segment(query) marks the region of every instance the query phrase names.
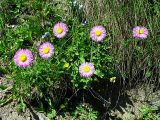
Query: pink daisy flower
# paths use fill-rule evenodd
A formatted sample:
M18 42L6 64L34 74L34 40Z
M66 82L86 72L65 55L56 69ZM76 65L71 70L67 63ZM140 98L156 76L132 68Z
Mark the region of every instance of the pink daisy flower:
M92 63L84 62L86 63L84 63L79 66L79 70L80 76L87 78L92 76L94 74L95 70L95 69Z
M47 59L48 59L52 56L54 52L54 48L52 44L48 42L43 43L41 46L40 44L39 50L39 54L42 58Z
M26 67L30 66L33 61L33 55L31 51L27 49L21 49L19 50L15 53L15 54L13 59L15 64L20 67L26 68Z
M102 26L94 26L91 30L90 32L90 36L93 41L98 42L102 41L106 36L106 31L104 27Z
M137 27L133 28L133 37L134 37L139 40L144 39L146 39L149 33L147 28L139 26L135 26Z
M53 28L53 32L54 34L57 38L61 38L65 37L68 31L68 28L66 24L61 22L59 22L56 24L55 25Z

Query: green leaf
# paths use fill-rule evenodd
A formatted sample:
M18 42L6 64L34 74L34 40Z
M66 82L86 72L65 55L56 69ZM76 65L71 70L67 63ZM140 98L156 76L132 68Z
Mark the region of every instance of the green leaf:
M93 73L96 75L101 78L103 78L104 74L99 70L97 70Z
M151 71L147 71L146 74L147 79L149 77L151 77L152 73Z
M5 90L7 87L3 85L0 85L0 90Z
M47 116L49 120L54 120L52 119L56 116L56 112L55 109L52 109L47 115Z
M85 62L85 60L83 56L80 56L80 62L83 63Z

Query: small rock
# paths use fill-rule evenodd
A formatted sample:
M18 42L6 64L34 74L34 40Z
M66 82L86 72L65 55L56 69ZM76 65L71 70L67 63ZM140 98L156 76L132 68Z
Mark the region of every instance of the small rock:
M37 113L37 114L39 118L39 120L48 120L48 118L42 113Z

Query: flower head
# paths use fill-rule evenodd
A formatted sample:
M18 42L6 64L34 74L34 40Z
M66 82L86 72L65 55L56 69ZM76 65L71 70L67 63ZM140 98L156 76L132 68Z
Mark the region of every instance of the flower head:
M147 28L139 26L135 26L137 27L133 28L133 37L134 37L139 40L144 39L146 39L149 33Z
M13 60L14 58L14 62L17 66L25 68L29 66L33 61L33 55L31 51L27 49L22 49L18 50L15 54Z
M84 63L79 66L79 70L80 76L87 78L92 76L94 74L95 70L95 69L92 63L91 63L85 62L87 63Z
M49 59L52 55L54 52L54 48L52 44L48 42L43 43L41 46L40 44L39 50L39 54L42 58L47 59Z
M115 83L116 79L116 77L112 77L110 78L110 82L111 82Z
M65 63L63 67L65 68L69 68L69 63Z
M61 38L65 37L68 31L68 28L66 24L61 22L59 22L56 24L55 25L53 28L53 32L54 34L57 38Z
M102 26L94 26L91 30L90 32L90 36L93 41L98 42L102 41L106 36L106 31L104 27Z

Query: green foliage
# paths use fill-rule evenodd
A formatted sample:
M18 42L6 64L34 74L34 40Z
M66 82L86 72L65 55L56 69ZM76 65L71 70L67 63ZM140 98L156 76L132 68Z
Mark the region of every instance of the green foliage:
M140 111L141 114L144 120L157 120L160 118L155 114L159 113L160 109L156 107L151 107L145 106L141 108Z
M30 100L37 99L42 99L48 102L50 98L53 101L57 101L50 95L52 91L60 88L63 89L62 79L64 74L62 64L59 63L59 59L57 54L60 53L55 51L54 58L47 61L40 58L38 54L38 47L41 42L48 41L53 43L54 37L50 38L46 38L44 39L40 37L46 32L52 32L52 28L55 22L62 20L58 14L56 14L56 10L61 9L55 6L56 2L49 4L45 1L33 0L35 1L29 0L31 1L25 0L20 1L18 0L3 0L0 2L1 6L0 9L2 14L0 14L0 34L1 38L0 43L0 64L1 62L0 70L0 74L6 74L7 79L10 79L14 81L13 90L12 88L13 99L17 99L21 103L22 103L21 99L25 101L29 99ZM20 68L16 66L13 62L13 57L16 51L21 48L25 48L29 49L33 52L34 56L34 63L29 67L25 69ZM21 112L21 104L20 104L17 110ZM62 17L65 11L61 11L61 15ZM58 95L53 96L57 99ZM57 45L59 48L58 44ZM56 49L56 44L55 47Z
M76 107L76 109L73 114L73 119L80 120L98 120L98 115L97 111L93 110L94 109L90 106L83 104L81 105Z
M56 17L56 12L58 8L51 9L51 4L45 4L44 2L34 1L31 5L27 5L30 3L24 0L23 2L13 1L14 7L12 12L19 17L11 16L6 16L10 19L16 19L13 24L17 24L13 27L15 28L10 27L5 29L5 37L1 43L3 47L1 50L3 61L6 61L9 66L6 67L10 73L9 78L15 80L14 92L19 94L21 96L31 96L27 94L34 89L38 90L40 97L42 94L42 90L44 93L49 91L45 90L56 85L55 80L59 81L61 76L67 74L69 80L73 83L73 87L85 88L89 87L91 82L99 78L103 78L108 77L115 75L115 71L112 64L113 57L106 51L109 51L111 47L109 47L110 38L108 32L108 36L103 43L98 44L91 41L89 37L89 30L93 25L92 23L85 26L81 25L76 16L73 20L70 16L66 17L66 22L69 27L69 35L63 40L59 40L51 36L52 38L45 39L41 39L41 35L44 34L45 30L49 30L50 33L52 28L55 23L61 20L58 14ZM36 59L32 66L24 70L15 66L11 60L13 57L15 52L21 48L27 48L32 50ZM55 48L55 54L53 60L45 61L38 59L37 48L39 47L36 45L44 41L51 41ZM92 78L86 79L79 76L78 67L84 62L92 62L96 68L95 74L96 76ZM53 21L49 22L52 17L52 15L49 20L47 15L51 13L55 15ZM26 9L29 13L25 16L22 9ZM66 68L64 68L63 65L67 63L70 65ZM8 8L8 4L4 4L4 7ZM35 11L37 14L32 15ZM42 10L42 5L44 6ZM5 20L5 18L1 17Z
M20 98L20 103L18 103L18 105L16 107L16 111L19 113L24 112L26 107L26 105L23 100L24 99Z
M93 109L92 106L89 105L85 103L82 104L77 106L76 108L71 114L65 113L64 114L57 117L56 120L99 120L99 119L98 115L99 116L98 112Z
M13 92L14 90L14 95L16 95L16 97L21 97L19 96L26 97L30 97L32 98L37 96L30 96L33 95L35 92L41 98L47 94L45 93L48 93L51 87L52 88L57 87L60 83L62 75L61 69L60 71L58 65L54 65L51 63L55 60L51 61L53 60L46 61L46 60L37 59L32 66L26 69L22 69L17 67L18 66L13 65L13 74L12 72L11 76L7 76L11 78L10 79L14 80L15 84L14 85ZM54 74L55 72L57 73L55 74ZM55 71L57 71L58 70L58 72Z
M50 120L54 120L52 119L56 116L56 112L53 108L51 111L47 113L47 118Z
M70 34L72 35L72 40L70 44L66 44L65 48L63 50L62 56L64 57L61 63L69 63L70 66L69 67L66 71L68 72L66 73L70 73L72 83L73 83L75 87L77 87L84 88L89 87L91 82L98 79L99 78L103 78L114 75L115 73L114 69L112 65L112 61L113 57L106 52L109 50L110 50L109 43L110 38L106 38L102 43L97 43L99 44L92 42L92 41L89 37L89 31L91 27L92 26L83 26L78 24L78 22L75 22L73 26L72 24L72 30ZM80 64L84 63L85 62L89 62L93 63L96 68L95 74L96 76L95 77L86 79L79 76L78 68Z

